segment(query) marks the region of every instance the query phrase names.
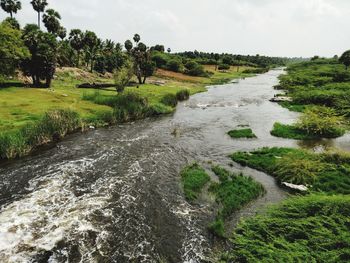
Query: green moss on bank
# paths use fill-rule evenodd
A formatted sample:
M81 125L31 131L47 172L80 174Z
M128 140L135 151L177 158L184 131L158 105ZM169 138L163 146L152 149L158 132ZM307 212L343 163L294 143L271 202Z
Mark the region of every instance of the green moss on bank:
M287 125L279 123L275 123L272 132L271 130L271 135L278 137L291 139L302 140L308 140L320 138L317 136L308 134L307 132L299 128L294 125Z

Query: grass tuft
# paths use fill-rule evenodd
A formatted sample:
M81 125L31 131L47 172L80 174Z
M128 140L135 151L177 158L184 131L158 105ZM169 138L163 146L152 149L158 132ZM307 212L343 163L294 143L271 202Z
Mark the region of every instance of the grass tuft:
M228 135L232 138L257 138L257 137L250 128L246 128L248 129L242 129L232 130L228 132Z
M196 163L193 164L188 166L183 169L181 173L181 177L184 191L186 199L189 201L193 201L197 199L203 188L210 180L210 179L209 175L205 172L205 170Z

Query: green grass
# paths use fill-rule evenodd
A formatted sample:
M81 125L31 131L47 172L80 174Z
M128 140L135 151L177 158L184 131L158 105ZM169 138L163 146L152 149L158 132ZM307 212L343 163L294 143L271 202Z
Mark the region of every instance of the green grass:
M289 110L294 112L298 112L300 113L304 112L307 106L306 105L298 104L297 104L293 102L284 101L286 102L279 102L278 104L283 107Z
M193 164L188 166L184 168L181 172L181 179L184 191L185 196L188 201L192 201L196 200L204 187L210 180L210 179L209 175L205 172L205 170L196 163Z
M326 106L332 108L342 115L350 117L350 72L345 69L344 65L340 64L337 60L331 59L323 59L321 60L311 61L300 63L290 65L287 69L287 75L280 75L280 83L279 87L287 91L289 96L293 98L293 103L282 105L292 110L301 110L302 106L294 106L297 105L311 105Z
M287 125L279 123L275 123L272 132L271 130L271 135L278 137L291 139L302 140L308 140L320 138L319 136L313 135L308 134L306 131L299 128L294 125Z
M348 154L335 152L336 153L328 153L318 154L299 149L283 148L263 148L259 150L251 152L237 152L231 155L232 160L244 166L248 166L255 169L265 172L273 176L280 182L286 182L296 184L308 185L310 190L314 192L323 192L331 194L350 194L350 158Z
M165 85L160 86L152 84L147 84L129 87L125 88L125 94L135 94L131 95L119 96L113 88L101 90L97 93L95 89L80 89L75 86L84 82L107 83L113 83L113 79L102 77L97 74L74 68L67 68L57 69L56 76L50 89L31 88L19 85L18 81L9 80L4 87L0 87L0 136L4 138L7 143L13 143L15 148L19 149L22 142L19 140L22 128L39 124L45 114L53 110L65 109L77 113L83 126L91 125L102 126L119 122L128 121L156 115L174 112L175 103L168 104L166 97L174 97L178 100L184 100L195 93L207 91L205 86L221 82L226 82L235 78L250 75L242 74L243 66L238 73L233 67L227 72L217 72L213 71L210 78L203 78L186 76L182 74L175 74L168 72L171 76L155 76L150 79L154 81L161 78L165 81ZM27 149L19 151L21 156L32 151ZM132 103L127 103L128 96L132 96ZM16 152L2 156L16 156ZM35 149L33 144L29 149ZM211 70L209 65L207 70ZM7 152L3 149L2 153Z
M44 114L44 115L39 121L25 125L18 130L13 130L0 133L0 159L7 159L21 157L27 154L37 147L52 141L56 141L62 138L67 134L75 131L83 126L82 121L78 113L70 110L51 110Z
M287 263L300 262L327 262L332 263L345 262L349 262L350 254L350 196L333 196L311 195L309 196L292 198L275 207L270 208L266 214L259 215L241 222L231 238L233 249L223 255L222 260L225 262L245 262L249 263L262 262L283 262Z
M228 135L232 138L257 138L256 136L250 128L246 128L248 129L242 129L232 130L228 132Z
M250 177L243 176L242 174L233 174L221 167L215 165L212 169L215 174L219 177L219 183L213 183L210 187L210 192L214 194L216 201L220 206L216 220L209 226L209 230L210 230L219 237L223 237L225 232L224 225L224 220L228 218L234 212L240 209L248 203L262 195L265 191L262 185L254 180Z

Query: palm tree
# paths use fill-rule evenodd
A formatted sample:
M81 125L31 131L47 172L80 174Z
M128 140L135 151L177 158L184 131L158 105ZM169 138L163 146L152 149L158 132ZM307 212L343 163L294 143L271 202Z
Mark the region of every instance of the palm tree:
M16 14L18 10L20 10L22 6L21 7L21 2L17 0L1 0L0 3L1 7L5 12L9 13L11 18L13 18L13 13L15 13Z
M67 36L67 30L63 27L61 25L57 33L58 37L62 40Z
M48 4L46 0L32 0L31 3L33 7L33 8L38 14L38 26L40 30L40 13L44 12L45 10L45 8Z
M84 46L84 36L83 32L79 29L72 29L69 35L69 42L71 46L77 53L77 62L76 66L79 67L80 55L80 53Z
M48 9L44 15L43 16L43 21L49 33L56 34L57 34L61 26L59 21L61 18L60 14L56 11L52 9Z

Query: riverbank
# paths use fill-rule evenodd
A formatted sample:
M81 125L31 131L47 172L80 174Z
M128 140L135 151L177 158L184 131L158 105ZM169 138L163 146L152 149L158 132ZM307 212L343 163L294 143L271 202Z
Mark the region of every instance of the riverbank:
M114 100L119 96L113 88L96 91L92 89L79 89L75 86L83 82L97 83L113 83L112 76L102 76L73 68L66 68L58 69L51 89L42 89L30 88L17 81L13 81L0 88L0 141L0 159L9 159L23 156L28 154L40 146L62 138L67 134L75 131L88 129L156 115L172 113L177 103L170 105L163 99L170 94L175 95L180 91L187 90L190 95L206 91L206 86L227 82L234 79L247 77L253 74L242 73L247 67L236 68L232 67L226 71L215 71L215 66L206 66L206 70L212 72L211 78L193 77L160 69L153 77L149 79L147 84L127 87L124 94L134 94L134 107L130 107L129 103L123 103L119 105L112 105L103 102ZM63 110L67 110L75 116L74 127L69 129L60 127L60 123L66 123L64 116L58 114ZM49 130L42 131L42 126L51 126ZM98 97L99 101L88 98ZM125 102L131 97L126 95ZM46 116L57 116L51 119ZM116 115L115 108L119 109ZM120 118L121 114L126 117Z
M280 102L280 105L292 111L300 112L301 114L298 122L292 125L285 125L280 123L276 123L271 133L275 136L292 139L302 140L306 139L335 138L343 136L349 128L350 107L349 109L350 72L336 59L316 59L318 60L309 61L290 65L287 69L287 74L280 75L280 84L276 86L277 89L284 90L287 94L279 94L289 99L285 102Z

